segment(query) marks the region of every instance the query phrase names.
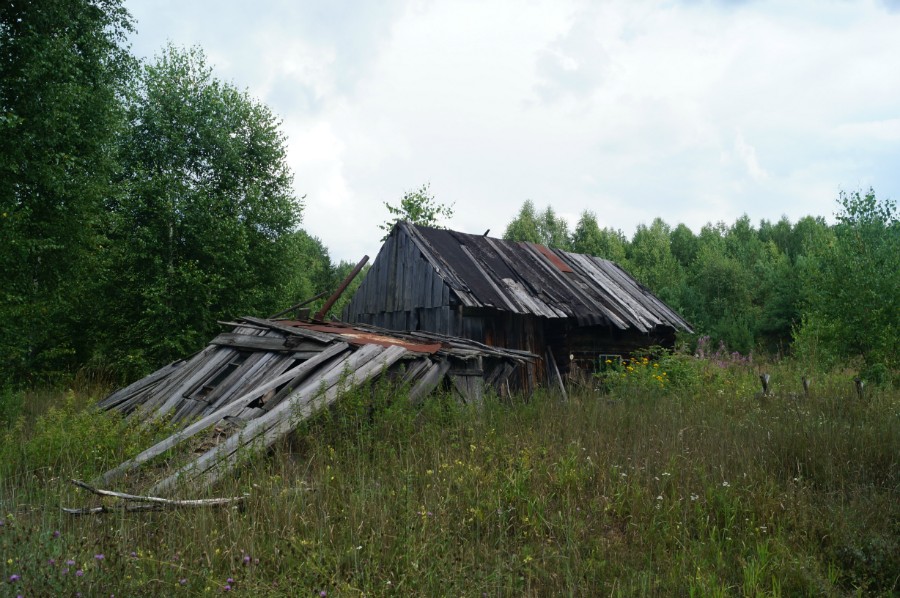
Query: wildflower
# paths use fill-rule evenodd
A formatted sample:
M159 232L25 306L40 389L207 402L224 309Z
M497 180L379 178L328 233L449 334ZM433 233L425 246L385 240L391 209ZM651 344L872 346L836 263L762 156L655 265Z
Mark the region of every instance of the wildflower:
M690 496L690 500L692 501L696 501L699 498L698 495L692 493Z
M77 577L81 577L84 575L84 571L80 569L76 570L75 574Z
M187 580L186 578L182 578L179 580L179 584L183 586L187 584Z
M223 589L223 591L228 592L230 592L232 588L231 585L226 584Z
M726 487L726 488L730 486L730 485L728 481L723 481L722 483L722 487Z
M48 560L48 564L52 566L54 566L56 563L55 559L51 558L49 559Z
M657 501L661 501L663 500L663 496L662 495L658 495L656 498Z
M226 583L229 584L233 584L234 582L233 578L230 578L230 577L226 579Z
M20 580L21 576L17 574L12 574L9 578L9 583L14 583Z
M66 565L70 566L70 567L75 565L75 561L71 559L67 559L69 560L66 560Z
M250 563L251 559L252 558L248 555L245 555L243 559L243 562L245 565Z
M325 590L321 590L319 593L320 598L324 598L327 596L327 592Z
M102 554L95 554L94 557L96 560L101 561L105 558L104 554L100 553Z
M58 538L60 536L60 532L59 530L55 530L52 534L53 539L54 538Z
M137 556L138 556L136 552L132 551L130 554L131 557L133 558L137 558Z

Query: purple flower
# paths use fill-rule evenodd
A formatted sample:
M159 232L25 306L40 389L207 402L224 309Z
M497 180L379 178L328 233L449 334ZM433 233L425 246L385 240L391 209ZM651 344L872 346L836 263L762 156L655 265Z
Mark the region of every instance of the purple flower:
M228 577L226 581L227 584L231 584L235 582L234 581L233 578Z
M53 539L54 538L58 538L60 536L60 532L59 530L55 530L52 534Z
M251 560L251 558L249 555L245 555L243 559L244 564L249 564Z
M179 584L182 585L182 586L187 584L187 580L186 578L182 578L179 580Z
M54 566L56 563L55 559L51 558L48 561L48 563L49 565Z
M14 583L20 580L21 576L17 574L14 574L9 577L9 583Z
M326 590L321 590L319 593L320 598L324 598L328 595L327 594Z
M84 574L83 570L79 569L75 571L75 575L78 577L80 577L84 575Z
M75 565L75 561L70 559L68 560L66 560L66 565L70 566L74 566Z
M106 557L102 554L96 554L95 553L94 558L99 561L104 559Z
M223 589L223 591L228 592L232 589L230 585L225 585Z
M66 575L69 571L69 569L67 568L65 568L61 570L61 574L64 575Z
M130 554L131 557L133 558L137 558L137 553L133 551Z

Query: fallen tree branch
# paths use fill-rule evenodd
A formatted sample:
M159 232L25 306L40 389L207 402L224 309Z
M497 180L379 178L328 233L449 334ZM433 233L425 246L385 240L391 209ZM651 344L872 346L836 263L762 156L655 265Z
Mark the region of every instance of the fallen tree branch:
M201 499L184 500L168 499L160 497L134 495L96 488L82 481L71 479L71 483L96 495L113 497L125 501L131 501L150 504L123 504L111 506L102 505L98 507L79 508L62 508L63 512L75 515L95 514L118 511L134 512L139 511L155 511L178 508L214 507L233 505L243 502L249 495L245 495L237 497Z

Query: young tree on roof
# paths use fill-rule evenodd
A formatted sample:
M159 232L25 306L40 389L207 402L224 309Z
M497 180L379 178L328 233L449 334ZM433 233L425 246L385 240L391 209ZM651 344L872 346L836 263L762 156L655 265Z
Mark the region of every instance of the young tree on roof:
M401 198L399 206L395 206L385 201L383 204L391 217L378 227L386 232L381 241L386 240L396 223L400 221L408 221L414 224L437 228L443 228L440 224L441 219L451 219L454 213L453 203L449 205L437 202L430 190L430 183L425 183L418 189L405 192Z

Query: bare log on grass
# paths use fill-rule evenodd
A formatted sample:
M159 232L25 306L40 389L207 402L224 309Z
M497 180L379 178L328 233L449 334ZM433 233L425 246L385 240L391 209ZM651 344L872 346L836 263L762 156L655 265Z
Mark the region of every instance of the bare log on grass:
M73 479L69 481L74 485L99 496L113 497L127 502L123 504L119 504L111 506L102 505L98 507L78 508L62 508L63 512L76 515L98 514L107 512L124 511L128 512L151 511L156 511L180 508L199 508L229 506L238 504L249 498L247 494L237 497L183 500L149 496L135 495L96 488L82 481ZM141 504L128 504L130 503L143 503Z

